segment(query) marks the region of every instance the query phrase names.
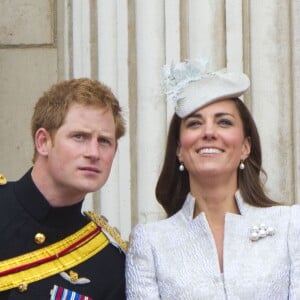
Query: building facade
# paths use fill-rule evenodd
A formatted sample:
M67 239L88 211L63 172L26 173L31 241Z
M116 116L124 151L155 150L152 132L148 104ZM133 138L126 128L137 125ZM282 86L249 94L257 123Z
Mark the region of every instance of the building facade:
M177 62L186 58L209 57L213 69L226 67L233 71L244 71L251 78L251 88L243 98L252 112L260 133L263 151L263 165L268 174L266 188L273 199L287 203L300 203L300 84L300 28L299 24L300 0L110 0L2 0L0 4L0 169L10 180L19 178L31 165L32 145L30 134L30 118L34 104L43 91L58 80L71 78L90 77L100 80L110 86L118 98L124 110L127 123L127 134L120 141L119 148L108 183L102 190L87 197L84 207L93 209L107 217L113 225L120 228L123 237L127 239L132 226L139 222L147 222L165 217L161 207L156 203L154 189L163 159L168 124L173 112L161 92L161 67L166 63Z

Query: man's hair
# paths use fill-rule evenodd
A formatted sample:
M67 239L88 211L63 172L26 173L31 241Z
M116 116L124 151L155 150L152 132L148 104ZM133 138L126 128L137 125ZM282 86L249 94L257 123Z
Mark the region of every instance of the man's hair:
M63 123L71 105L75 103L86 106L95 106L106 109L112 112L116 127L116 139L118 139L125 134L125 121L122 115L122 111L118 101L109 87L99 81L86 78L65 80L51 86L49 90L45 92L39 99L35 106L31 122L31 132L34 143L35 141L35 134L39 128L44 128L53 136L57 130L61 127ZM33 162L36 160L37 153L35 149L34 153Z

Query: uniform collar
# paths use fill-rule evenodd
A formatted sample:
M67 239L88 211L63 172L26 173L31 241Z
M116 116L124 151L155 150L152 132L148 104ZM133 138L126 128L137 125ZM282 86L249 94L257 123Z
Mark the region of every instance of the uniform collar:
M34 183L32 179L31 174L32 169L30 169L20 180L16 182L15 187L14 187L17 199L26 211L35 219L39 222L42 222L51 226L65 226L68 224L81 223L81 225L86 223L84 218L81 213L82 201L77 204L65 207L52 207L38 189Z
M182 211L185 216L188 220L193 220L194 209L195 205L195 198L190 194L192 193L188 193L188 194L182 208ZM235 194L235 199L241 216L244 216L250 207L250 205L246 203L243 199L239 190L237 190ZM200 215L202 214L201 212Z

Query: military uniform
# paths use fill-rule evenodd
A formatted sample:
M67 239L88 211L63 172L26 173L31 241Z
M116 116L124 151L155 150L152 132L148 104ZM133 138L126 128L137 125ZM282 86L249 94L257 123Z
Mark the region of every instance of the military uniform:
M0 292L0 299L20 299L41 300L50 299L50 293L58 293L52 299L57 299L68 292L73 295L74 299L80 295L91 297L85 299L114 299L118 300L125 299L125 288L124 271L125 255L118 242L112 243L115 239L109 234L110 226L103 230L99 224L94 226L89 218L81 213L82 202L68 207L51 207L32 181L30 169L19 181L6 183L4 177L0 175L0 280L6 276L17 276L19 285ZM57 245L55 249L38 252L62 240L66 242ZM10 281L12 277L8 277L0 283L0 289ZM99 238L101 232L101 251L99 251L97 241L94 237ZM82 259L83 247L87 247L85 253L86 257ZM89 251L89 243L94 243L94 249ZM27 282L27 275L31 277L33 282ZM83 233L77 233L84 228L86 228ZM31 255L33 251L37 251L35 255ZM11 262L6 267L7 261ZM32 272L28 272L32 266ZM43 265L46 261L48 265ZM67 260L62 263L63 259ZM43 273L47 273L44 277Z

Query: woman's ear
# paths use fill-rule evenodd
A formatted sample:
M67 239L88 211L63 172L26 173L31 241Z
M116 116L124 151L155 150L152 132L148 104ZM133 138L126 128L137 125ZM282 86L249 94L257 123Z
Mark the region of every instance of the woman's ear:
M47 156L49 151L49 146L53 147L52 146L52 140L50 135L48 131L44 128L40 128L36 131L35 138L35 148L39 155L43 156Z
M251 139L250 137L246 137L243 144L242 154L241 158L242 160L246 160L249 156L251 152Z
M180 143L178 143L176 153L177 156L179 161L181 161L181 147Z

